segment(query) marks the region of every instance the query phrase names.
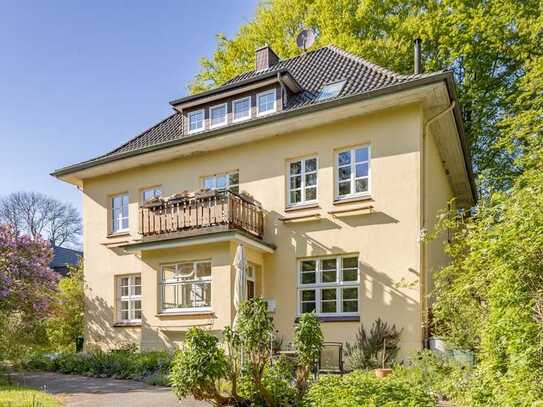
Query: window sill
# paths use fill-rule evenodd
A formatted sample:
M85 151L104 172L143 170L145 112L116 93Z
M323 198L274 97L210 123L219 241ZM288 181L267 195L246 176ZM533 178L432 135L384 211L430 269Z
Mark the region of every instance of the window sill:
M112 326L116 328L119 327L141 327L143 323L139 322L116 322L118 323L114 323Z
M361 196L352 197L346 198L336 199L333 201L333 205L339 205L349 203L358 202L369 201L373 201L373 199L371 195L363 195Z
M359 322L360 320L360 316L358 315L339 315L335 316L318 316L319 321L322 322ZM295 323L299 323L300 317L296 317L295 322Z
M119 232L111 233L106 236L106 238L114 238L118 237L129 236L130 235L130 231L126 230L128 231L123 231Z
M320 209L320 207L318 203L310 203L308 204L304 204L287 206L284 211L287 212L299 211L303 210L312 209Z
M164 312L155 314L155 316L160 318L165 317L192 316L205 316L214 315L214 312L211 310L202 310L200 311L191 311L169 312Z

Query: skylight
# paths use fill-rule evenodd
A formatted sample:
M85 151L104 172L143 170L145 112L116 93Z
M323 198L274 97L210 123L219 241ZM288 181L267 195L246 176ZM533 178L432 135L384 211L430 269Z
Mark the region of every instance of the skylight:
M319 101L325 100L334 97L338 96L344 86L346 81L342 80L343 81L340 81L323 85L318 96L316 100Z

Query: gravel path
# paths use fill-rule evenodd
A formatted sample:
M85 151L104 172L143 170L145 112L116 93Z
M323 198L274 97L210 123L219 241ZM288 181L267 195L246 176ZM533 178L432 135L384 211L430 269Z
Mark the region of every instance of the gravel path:
M41 389L57 396L64 406L75 407L137 407L150 406L173 407L199 407L208 406L208 404L189 399L178 400L168 387L152 386L139 382L127 380L119 380L108 378L92 378L74 375L68 375L46 372L25 372L23 373L11 373L10 377L12 381L26 386Z

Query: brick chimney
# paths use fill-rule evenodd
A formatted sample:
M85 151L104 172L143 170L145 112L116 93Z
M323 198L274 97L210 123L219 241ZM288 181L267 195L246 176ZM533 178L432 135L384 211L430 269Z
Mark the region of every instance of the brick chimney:
M274 52L268 45L264 46L256 50L256 70L258 71L266 69L277 63L279 60L278 56Z

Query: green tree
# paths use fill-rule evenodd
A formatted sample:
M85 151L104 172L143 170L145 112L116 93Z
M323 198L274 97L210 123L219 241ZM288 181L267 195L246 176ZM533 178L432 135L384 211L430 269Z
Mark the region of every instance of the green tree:
M202 70L189 86L192 93L218 86L238 74L254 69L254 50L267 42L283 58L290 58L300 53L295 44L295 38L302 28L312 28L319 33L313 49L331 43L378 64L401 73L408 74L413 70L412 41L419 36L423 41L424 66L427 71L452 69L458 84L460 102L464 109L465 128L476 172L481 175L479 185L484 192L511 187L512 178L521 171L513 161L517 151L497 142L503 137L502 129L496 124L511 112L511 98L517 94L520 81L526 71L526 60L531 56L540 55L542 37L539 33L542 8L539 0L487 0L483 1L445 0L272 0L261 2L253 19L242 26L234 39L219 33L217 49L212 58L201 60Z
M308 387L308 381L311 370L316 367L323 347L324 338L320 326L319 319L315 313L304 313L300 318L299 322L295 330L294 341L295 346L298 353L298 364L296 374L296 385L298 392L298 397L300 401L303 397Z
M51 345L54 349L66 351L75 350L75 339L79 336L83 335L84 299L84 277L82 261L78 266L70 267L68 275L60 279L57 293L51 305L50 314L47 320L46 325L47 336Z

